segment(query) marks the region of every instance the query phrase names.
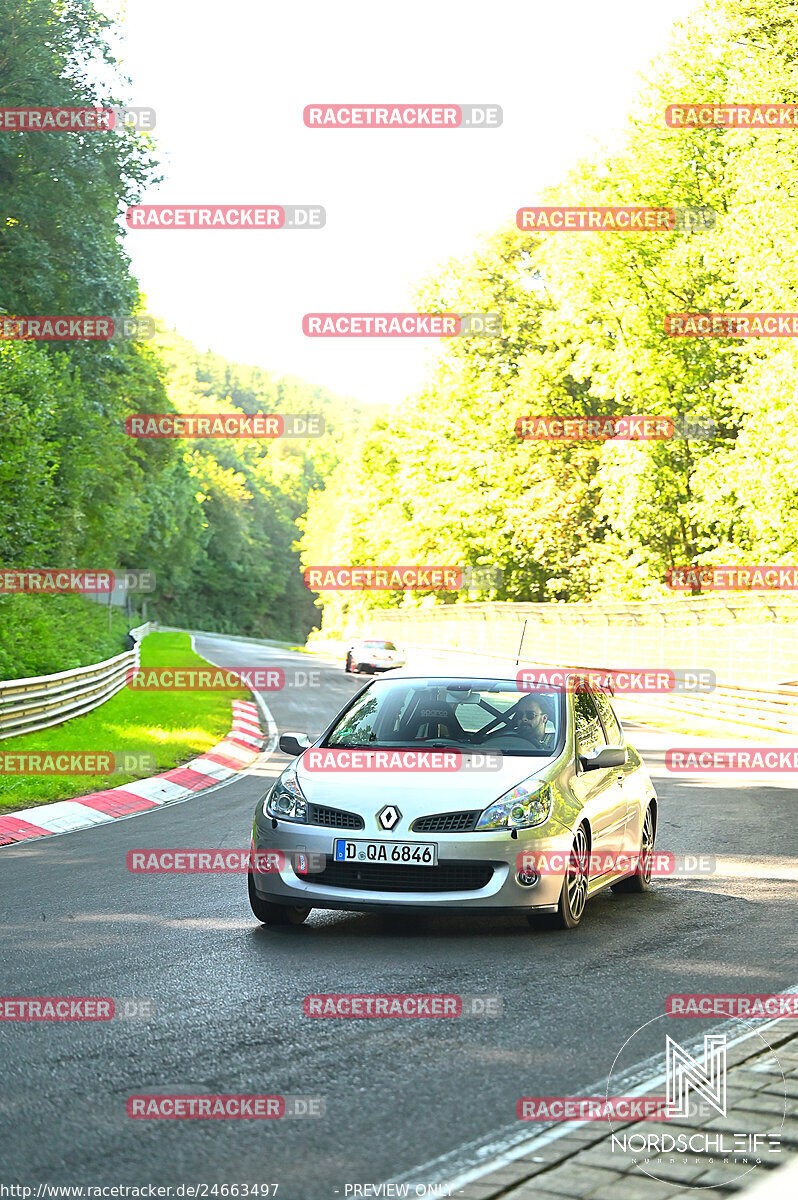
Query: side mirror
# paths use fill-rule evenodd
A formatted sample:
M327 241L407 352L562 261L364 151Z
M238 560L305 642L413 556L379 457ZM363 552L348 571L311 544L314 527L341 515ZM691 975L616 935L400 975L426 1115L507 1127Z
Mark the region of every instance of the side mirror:
M281 752L293 756L297 756L310 746L311 740L308 734L304 733L296 733L291 732L280 735L279 740L279 748Z
M626 746L618 747L606 746L596 751L579 756L581 765L584 771L597 770L623 766L627 762L628 754Z

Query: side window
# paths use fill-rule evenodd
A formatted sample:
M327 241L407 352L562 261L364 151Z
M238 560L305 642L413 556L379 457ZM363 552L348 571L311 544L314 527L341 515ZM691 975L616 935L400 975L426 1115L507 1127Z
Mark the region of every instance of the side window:
M588 753L603 747L606 743L598 712L593 699L587 691L579 691L574 694L573 703L576 732L577 748L577 753Z
M604 726L608 740L613 745L623 744L624 736L620 725L607 695L603 693L595 693L593 696Z

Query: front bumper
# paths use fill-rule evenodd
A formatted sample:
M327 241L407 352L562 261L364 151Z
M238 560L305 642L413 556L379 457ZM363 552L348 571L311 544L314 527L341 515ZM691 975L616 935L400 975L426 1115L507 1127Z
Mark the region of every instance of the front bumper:
M564 874L543 874L533 886L521 885L516 878L518 854L529 850L570 853L572 832L552 819L540 830L519 831L517 840L504 831L422 835L418 834L379 838L364 833L276 820L263 814L259 806L254 829L254 848L259 851L279 851L283 859L279 870L252 873L257 894L276 903L322 908L363 910L388 908L511 909L554 911L558 902ZM385 865L383 878L392 880L390 890L373 881L379 872L363 870L367 881L351 887L344 872L331 869L334 839L344 837L352 839L437 843L441 890L426 890L435 867L419 868L414 878L423 880L423 887L402 883L400 891L395 888L395 876L386 875L402 869ZM324 865L325 881L313 877L317 872L301 873L298 855L306 855L307 865ZM469 887L448 886L447 879L470 877Z

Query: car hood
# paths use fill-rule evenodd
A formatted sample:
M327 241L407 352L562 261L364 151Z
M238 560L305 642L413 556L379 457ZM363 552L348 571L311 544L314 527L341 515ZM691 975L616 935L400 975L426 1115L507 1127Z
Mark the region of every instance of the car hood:
M394 835L417 816L443 812L485 808L520 782L547 772L555 757L504 756L499 769L417 770L308 770L300 756L296 765L297 778L307 801L359 813L365 817L367 829L377 830L376 820L371 819L387 804L395 804L402 813L402 821L390 832Z

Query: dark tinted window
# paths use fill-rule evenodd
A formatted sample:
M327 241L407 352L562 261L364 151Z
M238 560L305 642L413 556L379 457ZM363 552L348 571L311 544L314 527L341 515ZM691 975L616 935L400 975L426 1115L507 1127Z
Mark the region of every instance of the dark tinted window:
M580 691L575 693L573 700L578 753L587 753L602 748L606 743L598 712L594 702L589 693L585 691Z
M610 744L618 745L624 743L624 736L620 725L615 715L608 697L604 693L598 692L593 695L604 726Z

